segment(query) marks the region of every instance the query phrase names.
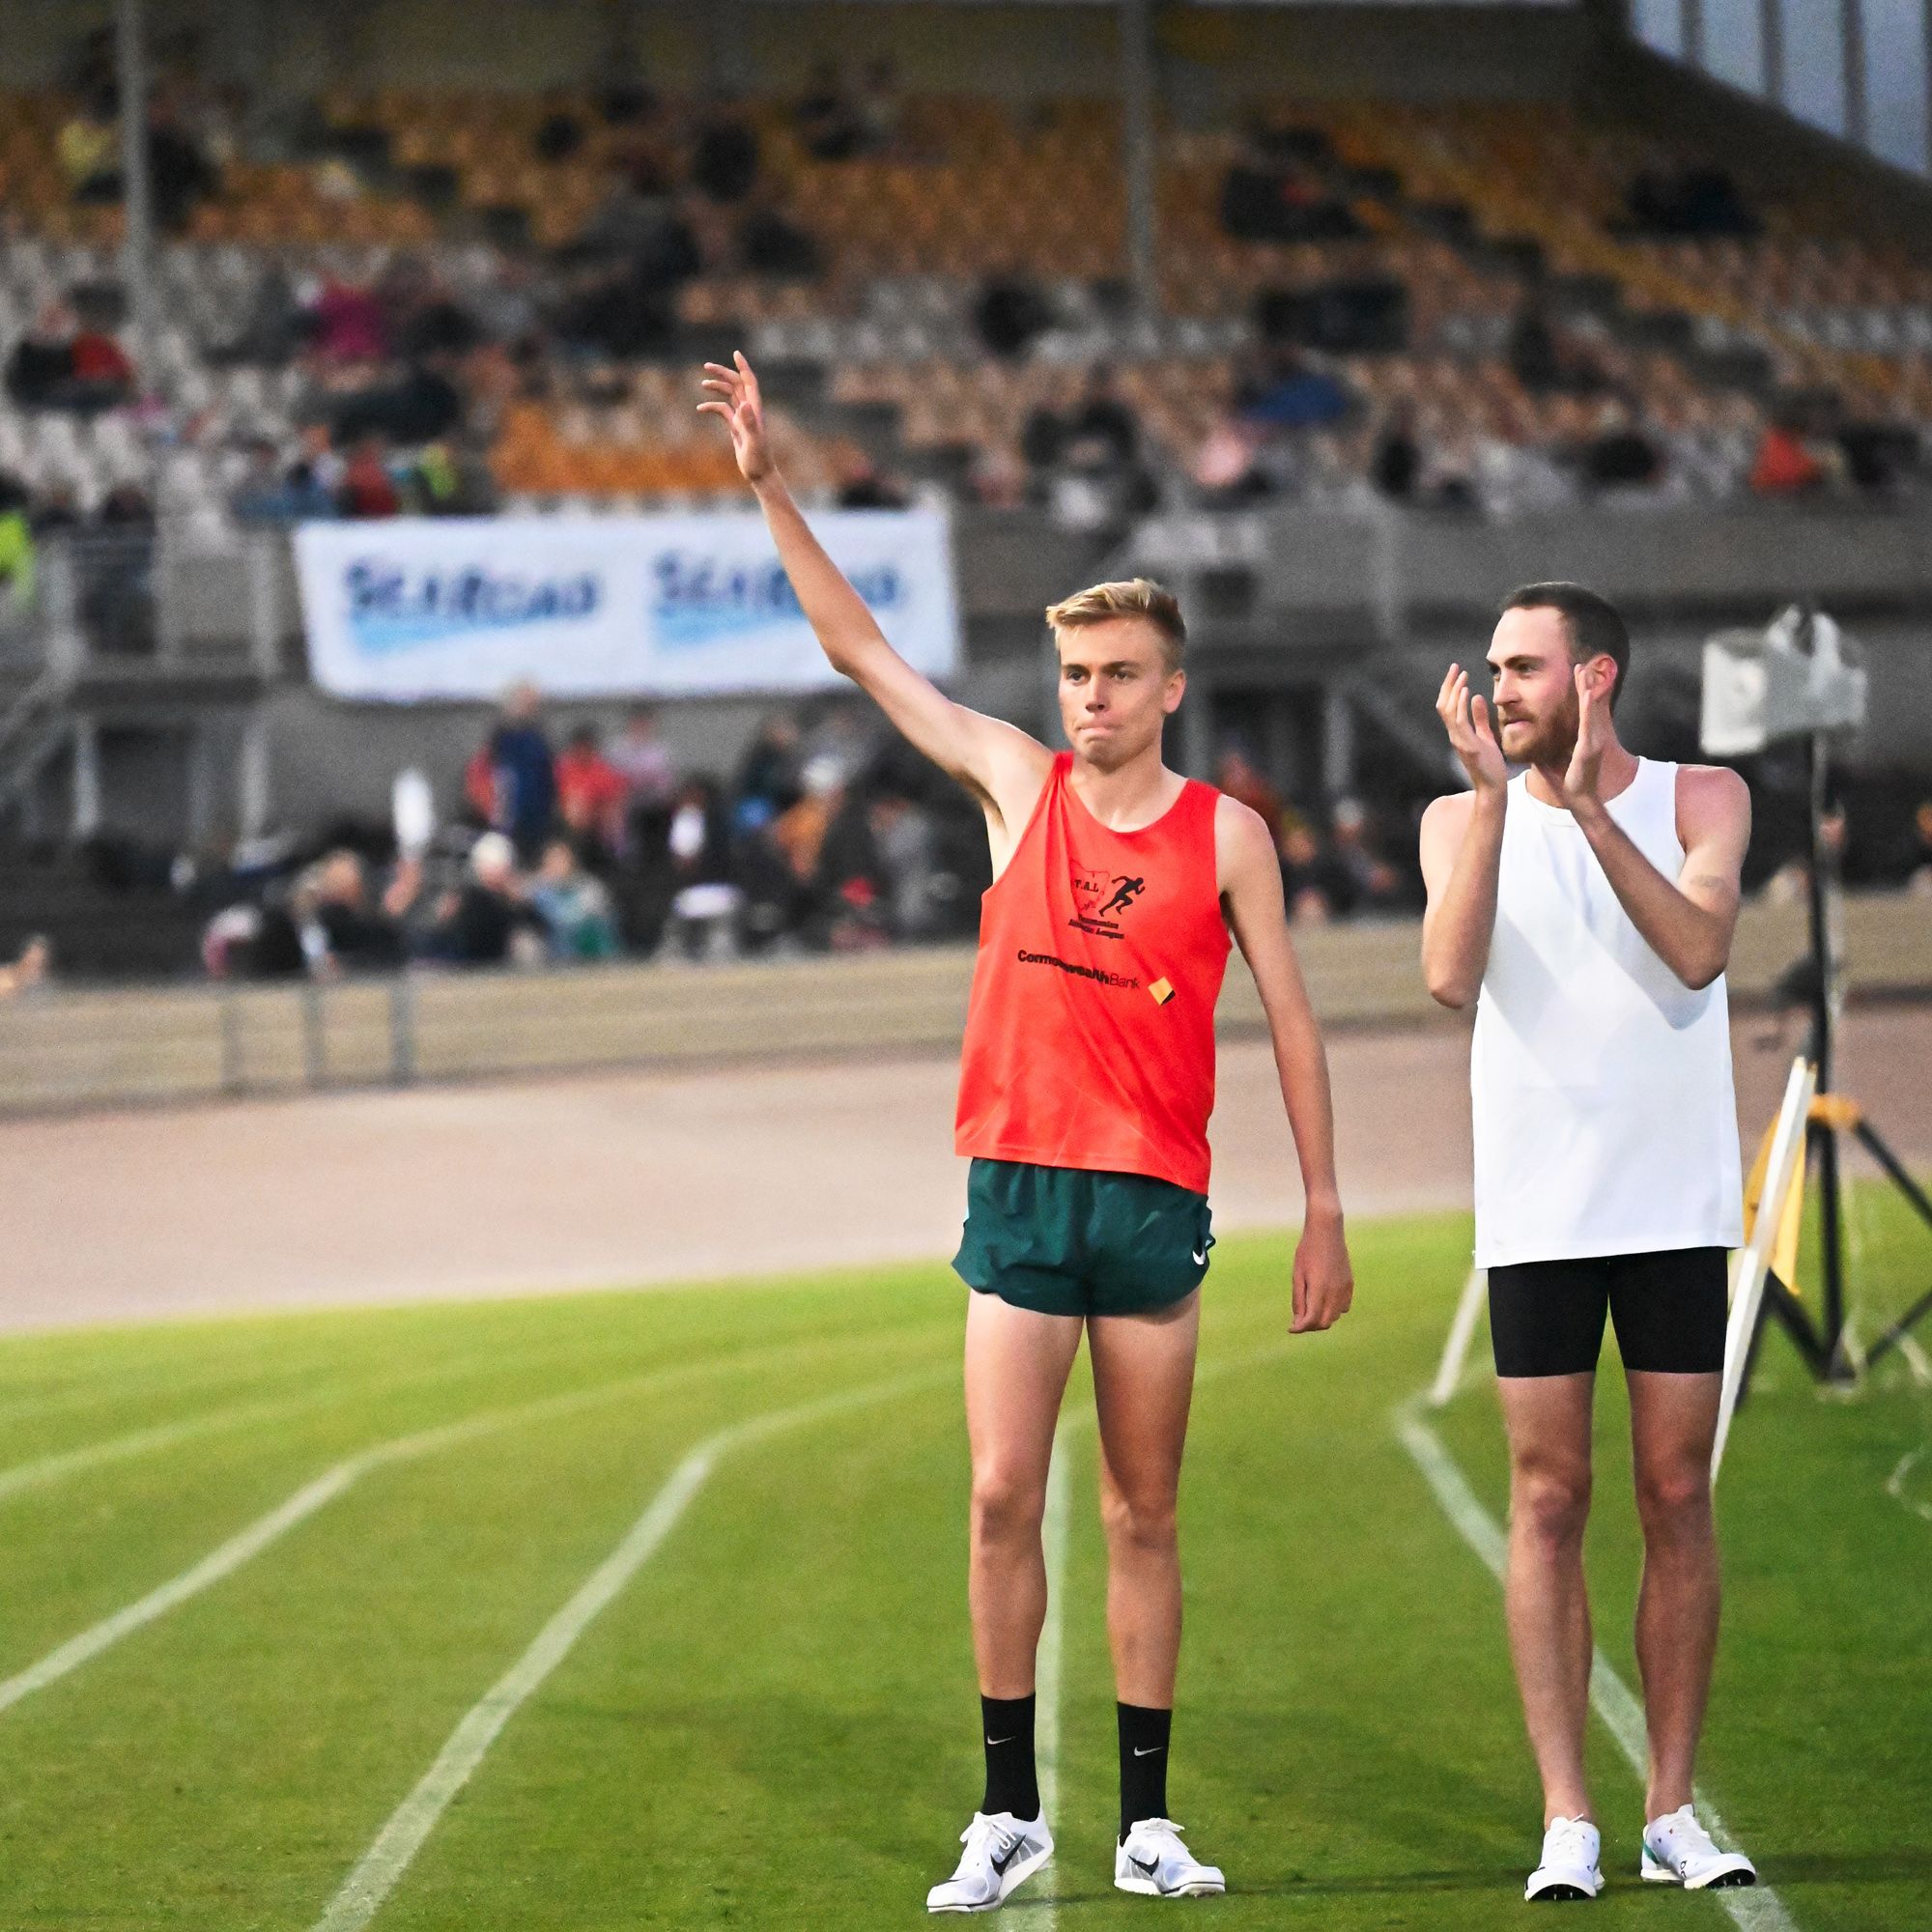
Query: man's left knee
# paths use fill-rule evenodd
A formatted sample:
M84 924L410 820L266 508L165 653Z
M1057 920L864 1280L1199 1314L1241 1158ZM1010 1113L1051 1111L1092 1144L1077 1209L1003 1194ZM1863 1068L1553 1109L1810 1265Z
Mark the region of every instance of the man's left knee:
M1638 1471L1636 1492L1639 1516L1647 1534L1675 1534L1701 1528L1710 1521L1711 1487L1709 1467L1701 1459L1694 1461L1677 1461Z

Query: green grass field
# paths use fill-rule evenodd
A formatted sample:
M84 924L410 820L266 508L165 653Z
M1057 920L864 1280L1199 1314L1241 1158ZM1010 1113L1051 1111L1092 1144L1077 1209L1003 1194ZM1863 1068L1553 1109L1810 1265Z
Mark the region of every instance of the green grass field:
M469 1713L619 1545L681 1465L689 1503L502 1729L447 1809L415 1807L420 1849L379 1874L376 1926L406 1932L684 1926L911 1927L978 1795L979 1759L964 1592L966 1459L955 1367L962 1289L937 1265L840 1277L509 1303L229 1321L11 1340L0 1350L0 1926L217 1932L361 1924L365 1907L330 1903ZM1435 1218L1358 1228L1359 1311L1327 1338L1285 1339L1285 1238L1229 1238L1215 1252L1183 1514L1189 1598L1172 1804L1232 1883L1226 1899L1168 1908L1110 1889L1114 1751L1089 1397L1076 1385L1064 1445L1072 1480L1058 1690L1058 1860L1011 1910L1032 1925L1094 1926L1185 1911L1225 1926L1491 1927L1514 1918L1540 1815L1506 1662L1498 1592L1392 1433L1391 1409L1429 1378L1461 1278L1467 1224ZM1820 1397L1775 1341L1720 1488L1728 1614L1702 1779L1802 1928L1932 1924L1932 1452L1887 1483L1932 1436L1932 1405L1896 1360L1853 1400ZM1600 1394L1601 1478L1591 1549L1603 1650L1628 1681L1636 1548L1615 1370ZM1610 1883L1594 1921L1729 1923L1720 1899L1654 1892L1634 1881L1639 1788L1601 1728L1592 1739ZM1492 1396L1476 1381L1435 1424L1478 1496L1499 1513L1504 1474ZM1861 1209L1869 1277L1901 1305L1932 1260L1885 1203ZM776 1413L771 1429L720 1443L707 1471L685 1459L721 1429ZM216 1575L158 1605L149 1594L220 1551ZM146 1621L99 1629L137 1603Z

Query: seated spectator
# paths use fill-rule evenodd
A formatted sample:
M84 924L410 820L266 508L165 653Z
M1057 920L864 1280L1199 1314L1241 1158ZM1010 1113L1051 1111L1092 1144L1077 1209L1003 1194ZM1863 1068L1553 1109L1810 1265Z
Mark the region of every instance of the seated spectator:
M124 404L132 398L133 367L113 338L98 330L78 328L71 309L62 302L44 303L32 327L21 335L7 362L5 380L7 392L21 408L56 410L90 414Z
M880 56L867 63L854 97L853 111L860 128L863 152L876 156L889 156L899 147L903 125L903 99L895 60L890 56Z
M71 199L77 204L102 204L118 202L122 196L118 90L110 84L94 95L60 129L56 143L56 158Z
M738 225L737 243L739 262L748 271L795 280L814 279L823 272L823 261L818 244L810 233L767 203L749 208Z
M1265 433L1329 426L1348 415L1355 404L1354 394L1341 379L1305 361L1294 350L1275 346L1252 360L1236 384L1236 413L1241 421Z
M173 93L165 88L156 93L150 105L148 127L148 161L156 223L164 233L177 237L186 229L197 204L214 194L219 186L219 173L205 155L191 129L183 124Z
M369 431L357 437L350 451L335 497L336 515L350 520L379 520L402 514L402 497L390 472L386 440L379 432Z
M847 460L838 489L837 503L841 509L904 509L911 498L904 487L889 474L882 471L864 453L855 451Z
M1767 424L1757 449L1748 477L1748 488L1757 496L1768 497L1789 497L1813 494L1823 489L1828 481L1828 467L1805 435L1802 418L1789 412L1776 415Z
M1587 395L1600 393L1608 384L1598 358L1581 343L1559 327L1541 292L1532 291L1513 319L1504 355L1515 378L1532 395Z
M665 197L641 192L629 166L614 162L606 172L604 193L579 232L576 244L579 252L628 259L641 253L656 232L665 213Z
M1331 354L1371 354L1398 352L1407 347L1409 335L1409 298L1406 284L1387 275L1355 275L1294 289L1267 289L1257 298L1257 316L1263 338Z
M1004 359L1015 359L1023 355L1037 337L1053 325L1053 313L1046 299L1031 280L1016 272L997 274L984 284L974 305L974 324L980 340L991 354Z
M888 790L874 797L867 808L867 827L880 870L886 926L892 938L916 941L934 934L944 913L936 831L929 812L914 801Z
M1720 238L1750 239L1761 233L1761 223L1745 201L1733 179L1723 169L1713 166L1690 166L1674 174L1641 173L1633 183L1627 196L1632 230L1639 234L1679 238Z
M1413 409L1405 404L1394 409L1382 422L1372 444L1368 471L1369 480L1378 494L1393 501L1407 502L1415 498L1423 456L1414 434Z
M309 923L303 937L315 971L327 977L356 971L384 971L401 968L406 954L401 925L372 901L362 859L355 852L340 848L327 854L315 868L309 899Z
M113 487L102 497L96 511L96 523L101 528L135 534L153 533L156 521L155 506L151 497L138 484L124 482Z
M515 943L520 934L531 934L542 945L541 922L526 900L517 870L515 847L500 834L487 833L477 839L469 856L466 880L460 888L444 894L438 903L423 948L427 957L457 966L502 965L520 952Z
M1595 432L1579 451L1580 473L1587 487L1598 492L1647 488L1662 482L1665 470L1659 450L1621 404L1607 401L1603 407Z
M325 363L345 364L386 361L390 348L387 323L381 304L366 281L353 281L330 275L325 278L308 308L314 351Z
M558 838L547 844L537 872L529 887L529 901L543 923L552 955L558 960L604 959L615 956L619 949L610 893L603 883L583 867L571 841Z
M32 605L36 580L36 555L35 535L29 514L30 498L25 486L13 476L0 471L0 611L11 605L21 609Z
M1219 203L1222 231L1235 240L1258 242L1312 242L1351 239L1364 232L1350 206L1305 174L1269 127L1259 123L1250 128L1243 151L1225 177Z
M1366 809L1356 800L1345 798L1337 802L1331 816L1331 842L1322 869L1322 886L1332 911L1345 918L1360 913L1400 909L1404 898L1403 875L1373 848Z
M559 90L550 96L546 111L532 137L532 152L538 160L553 163L568 160L582 149L585 130L567 95Z
M813 71L808 89L798 103L795 119L801 144L815 160L837 162L855 158L867 145L867 128L859 103L850 97L833 61L821 61Z
M659 735L656 712L646 704L633 708L622 731L608 756L625 785L626 846L635 846L667 831L671 802L676 789L676 768L670 752Z
M739 111L722 103L708 113L698 128L692 156L691 179L694 185L714 202L733 204L746 200L757 179L760 162L759 139L754 128Z
M1284 817L1284 804L1280 795L1239 747L1231 747L1223 752L1216 768L1214 782L1219 789L1256 812L1267 827L1271 839L1279 846Z
M574 729L554 766L558 816L563 826L599 864L608 864L623 846L629 788L622 774L601 753L597 726L585 723Z
M781 713L764 719L745 751L733 785L733 826L742 833L758 830L796 803L801 794L801 734L795 719Z

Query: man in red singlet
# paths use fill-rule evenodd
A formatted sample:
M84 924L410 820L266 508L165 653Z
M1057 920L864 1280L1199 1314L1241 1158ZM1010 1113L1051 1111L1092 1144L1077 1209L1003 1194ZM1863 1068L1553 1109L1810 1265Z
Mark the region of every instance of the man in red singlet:
M1167 1897L1223 1891L1222 1873L1193 1857L1168 1814L1165 1778L1182 1609L1175 1512L1209 1243L1208 1122L1214 1090L1213 1011L1233 935L1253 973L1267 1019L1308 1205L1293 1269L1293 1333L1325 1329L1349 1308L1353 1289L1335 1178L1326 1063L1288 935L1279 865L1267 827L1248 807L1164 767L1161 727L1182 699L1184 626L1175 598L1147 580L1098 585L1051 608L1063 724L1073 750L1056 754L1014 727L953 703L893 650L862 600L812 535L771 460L756 379L743 356L706 366L704 410L724 419L801 605L831 663L871 696L909 741L965 786L984 809L993 859L963 1052L955 1146L972 1158L968 1218L955 1266L969 1285L964 1381L973 1465L970 1588L987 1780L956 1872L927 1895L930 1912L990 1911L1052 1855L1033 1757L1035 1666L1048 1591L1040 1534L1056 1420L1083 1329L1090 1349L1100 1435L1100 1503L1109 1554L1108 1620L1117 1685L1122 1811L1114 1880L1122 1890Z

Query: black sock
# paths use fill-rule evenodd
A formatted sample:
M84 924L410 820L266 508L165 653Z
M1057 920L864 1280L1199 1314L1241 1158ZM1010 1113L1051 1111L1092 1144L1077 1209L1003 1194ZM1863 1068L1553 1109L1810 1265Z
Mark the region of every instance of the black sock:
M1038 1818L1041 1808L1035 1759L1035 1695L1004 1700L981 1695L982 1732L985 1747L986 1783L980 1809L983 1813L1009 1812L1025 1822Z
M1119 1703L1117 1707L1121 1777L1121 1839L1123 1843L1132 1826L1147 1819L1167 1816L1166 1787L1172 1711Z

